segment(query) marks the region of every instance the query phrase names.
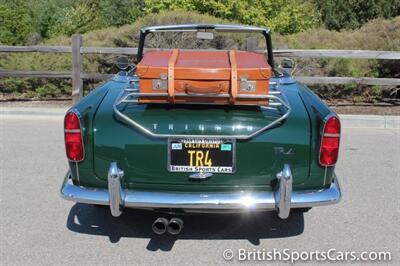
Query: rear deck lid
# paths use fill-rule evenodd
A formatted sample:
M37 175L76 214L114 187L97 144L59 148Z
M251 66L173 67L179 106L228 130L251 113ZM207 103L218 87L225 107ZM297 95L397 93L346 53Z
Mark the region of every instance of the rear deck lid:
M159 190L166 189L180 191L236 190L270 186L285 163L290 164L294 177L294 183L303 183L309 174L310 133L308 116L297 93L287 93L288 98L292 98L292 108L297 112L293 112L285 122L248 140L237 140L235 148L235 163L236 169L233 174L218 173L207 179L199 182L189 179L190 173L176 173L168 170L168 161L169 151L167 138L154 138L127 124L116 119L112 107L119 91L110 91L97 111L94 122L94 171L100 179L106 179L108 168L111 162L115 161L125 173L124 182L127 187ZM153 133L174 135L178 134L195 135L225 135L232 136L252 133L279 117L281 113L269 108L263 110L258 107L226 106L211 106L144 104L126 104L119 107L122 113Z

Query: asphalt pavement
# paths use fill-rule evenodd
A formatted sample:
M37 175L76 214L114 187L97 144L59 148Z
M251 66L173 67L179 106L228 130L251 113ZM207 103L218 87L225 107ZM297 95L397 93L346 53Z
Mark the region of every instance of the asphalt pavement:
M293 213L288 220L279 220L273 212L253 214L231 215L197 215L184 217L185 225L182 233L177 236L164 235L159 237L151 232L151 224L158 214L144 211L126 210L120 218L113 218L107 208L69 202L59 198L59 187L68 168L64 152L62 119L39 120L23 119L6 119L0 119L0 265L47 264L108 264L146 264L150 265L165 264L202 264L206 265L239 263L239 252L266 252L274 250L281 253L285 250L296 252L315 251L326 252L333 249L337 252L390 251L392 259L382 263L400 265L399 191L400 183L400 131L395 129L344 128L339 163L336 170L343 193L342 201L338 205L315 208L305 214ZM223 254L227 249L233 251L233 258L225 261ZM249 255L247 264L258 257ZM321 264L314 260L311 264Z

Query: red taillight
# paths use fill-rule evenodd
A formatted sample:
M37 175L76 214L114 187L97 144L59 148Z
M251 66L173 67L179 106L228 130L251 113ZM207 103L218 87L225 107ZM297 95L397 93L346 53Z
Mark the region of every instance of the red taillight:
M64 131L66 151L67 156L70 161L76 161L74 162L82 161L84 156L84 152L83 145L81 130L79 117L74 112L70 112L66 114L64 122Z
M335 116L330 116L326 121L322 132L319 159L320 164L323 166L332 166L336 164L338 157L339 148L340 142L340 120Z

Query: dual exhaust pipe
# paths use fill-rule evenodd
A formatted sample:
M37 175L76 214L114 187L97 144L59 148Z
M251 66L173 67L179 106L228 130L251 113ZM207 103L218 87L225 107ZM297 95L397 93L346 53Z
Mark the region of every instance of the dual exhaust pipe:
M176 235L180 233L183 227L183 220L179 218L173 218L168 221L165 217L160 217L153 222L152 227L153 232L159 235L161 235L168 231L168 233L173 234L171 235Z

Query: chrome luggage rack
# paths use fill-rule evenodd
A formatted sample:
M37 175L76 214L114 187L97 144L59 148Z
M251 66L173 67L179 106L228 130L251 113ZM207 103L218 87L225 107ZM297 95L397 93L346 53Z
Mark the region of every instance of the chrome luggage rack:
M287 118L291 112L291 108L284 94L277 90L277 86L275 86L275 90L270 91L268 95L242 94L238 94L236 98L247 99L267 99L270 101L268 106L253 105L249 104L235 105L233 106L258 106L261 110L274 109L283 112L278 118L259 129L248 135L198 135L176 134L157 134L144 127L136 121L122 113L118 108L119 105L125 103L139 104L139 96L152 97L158 97L163 96L168 97L168 93L140 93L137 89L127 88L122 91L114 103L113 108L116 118L122 122L127 124L150 137L157 138L169 138L173 137L180 138L207 138L230 139L247 140L273 127ZM230 98L230 94L187 94L179 93L174 95L177 97L200 97ZM192 103L181 103L184 104L190 104L221 105L223 104L200 103L194 102ZM270 85L276 85L275 83Z

